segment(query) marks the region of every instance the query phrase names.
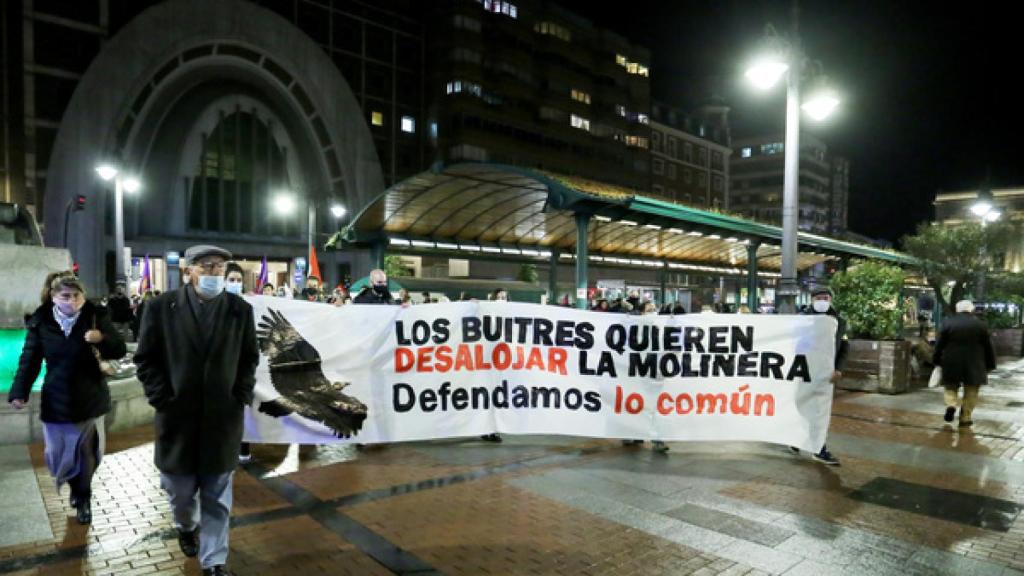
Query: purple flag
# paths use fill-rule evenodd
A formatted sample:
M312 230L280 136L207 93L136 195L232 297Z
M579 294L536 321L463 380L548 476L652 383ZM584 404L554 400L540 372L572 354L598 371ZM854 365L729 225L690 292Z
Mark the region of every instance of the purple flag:
M267 284L268 278L268 268L267 259L265 255L262 259L261 268L260 270L256 288L256 292L259 293L261 292L263 285Z

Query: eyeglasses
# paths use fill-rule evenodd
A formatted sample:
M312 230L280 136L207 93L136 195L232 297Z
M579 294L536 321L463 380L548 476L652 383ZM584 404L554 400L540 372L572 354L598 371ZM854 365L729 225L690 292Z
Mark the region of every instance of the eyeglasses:
M221 272L226 269L228 263L224 262L198 262L192 265L199 267L204 271L209 272L219 271Z

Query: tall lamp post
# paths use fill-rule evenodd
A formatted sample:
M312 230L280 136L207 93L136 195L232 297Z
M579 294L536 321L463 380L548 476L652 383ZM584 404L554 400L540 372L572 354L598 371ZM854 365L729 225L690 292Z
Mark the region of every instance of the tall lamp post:
M312 262L315 243L317 215L317 201L311 194L307 199L307 215L308 219L307 238L307 277L309 263ZM294 194L289 191L278 193L274 200L274 208L277 213L284 216L292 214L297 209L297 200ZM336 220L340 220L346 213L345 207L337 202L331 202L329 206L330 213Z
M113 180L115 188L115 285L126 288L128 284L125 267L124 248L124 231L123 196L125 192L132 194L140 189L141 183L136 177L125 174L113 164L104 163L96 166L95 170L102 180L109 182Z
M822 120L829 116L839 103L838 97L824 85L826 79L821 74L809 79L812 87L808 98L801 100L802 76L812 68L801 48L798 33L798 7L794 1L792 11L792 36L788 40L778 37L771 25L767 27L765 41L766 53L759 56L746 72L745 77L757 87L767 90L776 84L784 74L787 79L787 96L784 152L784 182L782 220L783 229L781 277L776 297L776 308L781 313L791 314L796 312L796 298L799 293L796 265L799 206L800 108L815 120Z
M993 206L993 202L994 198L988 182L979 191L976 199L970 208L971 212L980 219L983 229L988 223L997 221L1001 216L1001 212ZM981 249L982 267L979 271L977 281L975 300L983 302L986 282L985 260L987 254L985 241L983 237Z

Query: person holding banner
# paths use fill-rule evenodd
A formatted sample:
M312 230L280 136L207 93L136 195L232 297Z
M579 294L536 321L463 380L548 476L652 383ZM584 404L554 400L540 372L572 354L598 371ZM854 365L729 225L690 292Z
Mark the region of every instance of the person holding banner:
M973 426L972 415L977 402L980 386L987 383L987 372L996 369L996 359L988 329L983 321L973 316L974 306L970 300L961 300L955 304L956 314L944 320L933 357L934 364L941 367L941 375L946 407L944 417L945 422L951 422L960 403L959 427ZM958 389L963 386L962 404L958 400Z
M832 306L833 298L831 290L826 287L818 287L812 293L811 307L807 309L806 314L819 314L832 316L838 323L835 339L835 352L834 369L830 381L835 383L842 377L841 368L844 364L848 351L848 343L845 332L846 322L839 316L838 311ZM813 455L814 459L829 466L840 466L840 461L828 451L827 445L823 445L821 450ZM790 450L795 454L799 453L799 449L791 446Z
M380 304L393 305L395 302L388 288L388 281L386 273L380 269L374 269L369 273L370 286L364 287L362 291L353 299L353 303L358 304Z
M233 478L242 437L244 406L253 402L256 370L259 358L253 309L242 297L224 292L224 276L231 253L216 246L198 245L184 252L192 283L155 299L147 306L140 331L140 341L134 358L148 402L155 408L155 463L161 474L161 484L169 498L182 552L189 557L199 556L204 575L232 574L226 567Z

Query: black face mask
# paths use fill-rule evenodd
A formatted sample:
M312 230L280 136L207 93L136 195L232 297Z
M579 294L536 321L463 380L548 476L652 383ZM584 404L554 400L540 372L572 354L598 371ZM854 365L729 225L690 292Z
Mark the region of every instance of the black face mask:
M303 290L303 295L306 297L314 297L318 295L318 291L316 288L308 287Z
M372 290L373 288L373 291L380 295L385 295L388 291L387 286L386 284L382 285L380 285L374 284Z

